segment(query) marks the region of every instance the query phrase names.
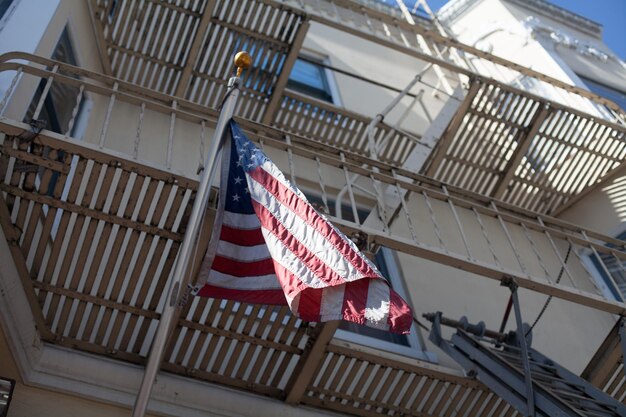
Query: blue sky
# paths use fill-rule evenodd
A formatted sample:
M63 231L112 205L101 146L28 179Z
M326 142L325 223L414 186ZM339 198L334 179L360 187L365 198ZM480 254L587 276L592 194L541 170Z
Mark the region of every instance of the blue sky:
M622 60L626 60L626 0L548 0L549 2L583 16L603 25L603 37L605 42ZM439 9L448 0L428 0L429 6L434 10Z

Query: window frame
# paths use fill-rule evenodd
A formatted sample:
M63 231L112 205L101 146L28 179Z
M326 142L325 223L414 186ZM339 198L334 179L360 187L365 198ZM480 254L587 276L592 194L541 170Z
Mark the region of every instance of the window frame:
M597 95L612 101L620 107L626 112L626 91L618 89L579 73L575 73L578 78L582 84L584 88ZM618 95L622 96L621 100L616 101L614 97L606 94L607 91L614 95Z
M325 79L326 83L328 86L328 93L331 97L331 101L326 101L314 96L308 94L304 91L289 86L289 81L295 67L295 62L290 74L285 88L289 90L312 98L324 102L332 104L336 106L341 106L342 103L336 81L333 72L329 69L320 65L330 65L330 61L328 57L311 51L302 51L297 59L303 58L307 61L303 61L318 66ZM309 62L314 61L316 62Z
M9 384L8 391L4 392L5 391L0 390L0 394L5 396L6 403L5 403L3 408L0 408L0 417L4 417L8 416L8 412L10 407L16 384L16 382L14 379L0 376L0 380L5 382Z
M409 346L402 345L392 342L338 328L335 333L335 338L341 341L350 344L355 344L384 351L434 363L439 363L435 353L427 350L422 335L414 322L410 328L410 333L406 335ZM386 247L382 247L378 250L382 251L389 274L387 278L390 282L392 289L408 302L409 297L404 282L399 262L394 251Z
M582 258L585 265L605 298L609 300L620 302L626 302L626 293L622 293L616 285L615 279L611 276L607 276L605 272L599 263L599 261L592 250L587 250L586 255ZM622 236L626 237L626 223L617 228L615 233L610 234L619 240L621 235Z
M355 345L379 350L433 363L438 363L437 353L426 350L426 345L420 329L413 322L407 337L409 346L403 345L371 336L359 334L351 331L338 328L335 333L335 340L350 346ZM394 291L409 303L409 294L405 285L404 277L399 260L395 251L381 245L379 249L382 253L389 276L385 277L389 282ZM310 189L301 189L309 202L316 206L322 199L317 192ZM370 208L357 207L359 217L363 222L370 213ZM332 211L335 207L335 199L328 199L328 206ZM350 211L348 207L342 205L342 213L346 210ZM329 217L334 217L332 212L323 214Z

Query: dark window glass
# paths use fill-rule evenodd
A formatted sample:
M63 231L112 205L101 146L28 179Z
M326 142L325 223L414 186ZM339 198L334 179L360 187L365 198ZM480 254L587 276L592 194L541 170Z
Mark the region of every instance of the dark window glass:
M626 110L626 92L618 90L614 88L605 85L598 82L577 74L578 76L592 92L603 97L612 101L619 105L622 109Z
M0 0L0 19L2 19L8 10L10 6L13 2L15 0Z
M298 92L308 95L323 101L333 102L331 91L326 74L323 67L309 60L297 59L291 72L287 85L287 87Z
M8 416L8 412L9 408L15 385L15 381L11 379L3 378L0 377L0 417L4 417Z
M411 347L407 335L396 334L347 321L342 321L339 328L347 331L404 346ZM373 258L374 263L381 273L388 281L393 289L393 281L387 264L387 260L383 252L383 248L376 253L374 260ZM313 195L307 195L307 198L312 205L321 212L325 211L323 202L320 197ZM354 221L353 211L348 205L342 205L342 219L349 221ZM360 209L356 212L362 222L367 218L368 214L366 210ZM335 214L335 203L329 200L328 205L331 215Z
M358 334L397 344L404 346L410 347L407 335L391 333L387 331L381 330L351 322L346 321L342 321L339 328L345 330ZM379 250L375 257L374 262L384 277L390 278L390 274L387 265L385 257L383 255L383 251ZM389 280L390 285L393 287L391 280Z
M626 261L621 260L621 262L615 257L606 253L599 253L600 259L594 255L590 258L599 272L605 283L613 295L618 300L626 300ZM617 239L626 240L626 231L617 236ZM612 244L608 244L607 247L616 247ZM607 270L610 275L610 278L607 274Z
M61 134L67 133L71 136L73 132L68 132L69 124L75 106L79 95L79 88L65 83L57 83L53 82L37 119L45 121L46 125L45 128ZM73 65L77 65L75 54L66 28L63 32L59 41L51 57L54 60ZM31 122L37 106L44 91L47 80L42 78L25 117L25 122ZM85 101L81 99L81 105ZM81 109L79 108L77 114L79 114ZM59 73L64 74L61 70Z

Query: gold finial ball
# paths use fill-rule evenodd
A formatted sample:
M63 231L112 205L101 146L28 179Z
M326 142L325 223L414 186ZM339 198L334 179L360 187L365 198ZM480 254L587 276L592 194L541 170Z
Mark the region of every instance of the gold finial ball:
M240 69L246 69L250 67L252 63L252 57L245 51L241 51L236 54L234 60L235 65Z

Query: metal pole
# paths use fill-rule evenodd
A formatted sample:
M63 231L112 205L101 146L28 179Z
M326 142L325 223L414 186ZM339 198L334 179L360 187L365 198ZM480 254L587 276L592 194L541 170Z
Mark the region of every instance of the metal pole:
M141 386L134 405L132 417L144 417L155 377L160 367L170 330L177 306L181 283L187 271L202 220L207 206L210 188L216 172L217 158L221 145L223 135L228 123L231 119L239 92L238 87L241 80L237 77L231 77L228 84L228 92L219 117L198 189L188 224L176 265L166 304L159 323L156 334L153 340Z
M522 364L523 362L525 380L527 393L527 409L526 417L535 417L535 405L531 369L530 367L528 349L526 335L524 331L518 295L518 285L511 281L509 284L517 326L517 337L520 345Z

